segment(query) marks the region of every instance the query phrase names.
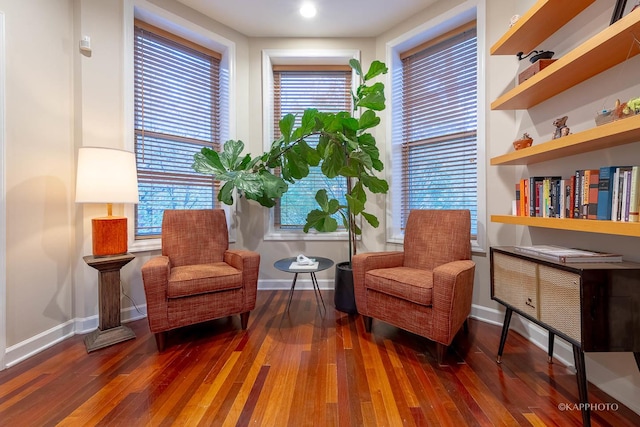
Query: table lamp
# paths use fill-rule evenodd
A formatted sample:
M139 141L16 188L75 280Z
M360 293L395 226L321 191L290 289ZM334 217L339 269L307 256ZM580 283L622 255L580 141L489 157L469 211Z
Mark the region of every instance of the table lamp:
M116 149L97 147L83 147L79 149L76 182L76 203L107 203L107 217L92 218L92 244L94 256L104 256L124 254L128 251L127 238L127 217L112 216L112 203L138 203L139 199L135 156L133 152Z

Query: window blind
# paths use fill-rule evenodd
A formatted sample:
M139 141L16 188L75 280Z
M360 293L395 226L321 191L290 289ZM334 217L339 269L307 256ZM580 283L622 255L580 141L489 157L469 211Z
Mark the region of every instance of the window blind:
M347 66L310 67L300 66L274 66L274 139L280 138L279 120L285 115L290 113L296 115L296 126L300 126L300 121L305 108L315 108L323 112L351 111L351 69ZM344 196L346 192L346 179L342 177L327 179L321 172L319 167L312 167L308 176L301 181L289 186L289 190L279 201L274 209L274 224L277 229L303 229L308 212L318 207L314 197L318 190L323 188L327 190L329 196L346 203ZM319 141L317 137L305 141L314 148ZM343 220L337 218L340 225Z
M409 213L411 209L470 209L472 218L472 239L477 235L477 47L475 27L467 28L448 38L403 58L402 89L402 142L401 151L403 174L401 188L401 226L403 230Z
M162 215L165 209L190 209L213 208L216 204L217 184L210 176L197 173L192 169L193 155L205 146L218 150L220 145L220 99L219 90L220 56L203 48L195 48L191 44L136 20L134 37L135 147L137 161L140 201L136 209L135 233L137 238L159 237L161 230Z

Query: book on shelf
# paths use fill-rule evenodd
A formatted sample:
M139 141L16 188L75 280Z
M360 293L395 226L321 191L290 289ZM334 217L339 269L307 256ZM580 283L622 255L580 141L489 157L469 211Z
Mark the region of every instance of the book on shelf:
M599 171L598 193L597 212L596 219L601 220L611 220L612 198L614 177L616 166L608 166L606 167L601 167Z
M631 179L630 200L629 213L629 222L640 222L640 166L632 166Z
M300 264L296 261L294 261L290 264L289 269L292 270L302 270L300 271L309 270L313 270L317 269L319 265L318 261L313 262L310 264Z
M585 263L608 262L623 262L622 255L618 254L607 253L550 245L535 245L531 246L515 246L514 249L518 252L529 255L537 256L543 258L558 262L567 263Z
M599 170L597 169L585 171L585 188L588 195L588 199L586 205L586 218L595 220L597 217L597 204L599 192L598 193L599 179ZM588 181L586 176L589 176Z

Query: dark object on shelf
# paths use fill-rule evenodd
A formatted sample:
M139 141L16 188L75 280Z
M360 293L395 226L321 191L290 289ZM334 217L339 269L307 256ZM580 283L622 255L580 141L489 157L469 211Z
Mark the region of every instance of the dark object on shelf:
M640 6L640 2L638 1L628 2L628 0L617 0L615 5L610 23L610 25L614 23L626 15Z
M568 116L564 116L555 120L554 120L553 124L556 128L552 139L557 139L564 136L569 135L570 131L569 127L566 126L566 122L568 118Z
M518 59L521 60L526 58L530 56L530 63L534 63L539 60L544 59L550 59L553 57L554 53L553 51L540 51L534 50L529 53L528 54L523 56L523 52L518 52L517 55Z
M520 84L556 61L556 59L542 59L537 61L531 65L521 72L518 76L518 84Z

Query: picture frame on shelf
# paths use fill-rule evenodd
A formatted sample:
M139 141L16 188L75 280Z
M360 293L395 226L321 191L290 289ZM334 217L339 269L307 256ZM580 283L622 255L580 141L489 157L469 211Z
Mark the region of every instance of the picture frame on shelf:
M620 19L625 16L630 12L640 6L640 0L617 0L614 8L611 20L610 25L614 23Z

